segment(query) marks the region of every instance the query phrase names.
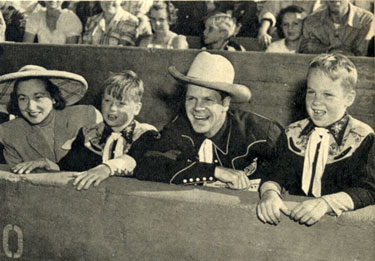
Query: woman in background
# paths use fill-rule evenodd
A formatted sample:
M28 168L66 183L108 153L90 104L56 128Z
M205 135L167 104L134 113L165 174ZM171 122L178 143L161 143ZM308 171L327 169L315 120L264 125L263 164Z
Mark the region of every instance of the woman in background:
M303 8L296 6L292 5L285 8L281 10L277 20L277 27L279 36L283 39L271 43L266 50L266 52L281 53L296 53L299 48L301 40L303 25L303 20L306 15Z
M35 37L37 35L38 43L55 44L71 44L78 43L82 30L82 26L81 22L75 13L68 9L62 9L61 6L63 1L52 0L54 1L45 1L45 7L37 12L30 15L27 20L23 42L34 42Z
M169 2L159 1L154 3L151 7L149 12L149 16L151 24L153 31L153 35L142 39L139 45L141 47L154 48L177 49L188 49L188 44L186 40L186 37L182 35L178 35L170 30L170 25L173 25L177 20L177 14L178 10Z

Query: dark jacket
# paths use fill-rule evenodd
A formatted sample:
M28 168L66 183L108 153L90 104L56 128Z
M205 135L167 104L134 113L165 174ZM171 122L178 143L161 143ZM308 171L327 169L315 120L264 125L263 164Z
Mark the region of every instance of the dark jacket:
M214 171L216 166L221 166L238 170L244 170L253 178L259 178L262 174L262 168L267 168L267 163L274 155L274 146L282 130L281 126L275 122L253 113L241 111L228 112L228 116L224 125L218 133L211 139L214 144L214 164L202 163L198 161L198 152L202 143L206 137L202 134L198 134L194 132L189 121L185 115L177 118L165 127L161 134L161 139L156 142L151 149L139 163L136 169L136 176L138 179L178 184L194 184L209 180L214 181Z

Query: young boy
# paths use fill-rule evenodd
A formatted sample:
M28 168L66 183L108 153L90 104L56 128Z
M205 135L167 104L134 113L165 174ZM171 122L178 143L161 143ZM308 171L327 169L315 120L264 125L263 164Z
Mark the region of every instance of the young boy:
M203 49L224 50L229 51L246 51L244 47L229 39L236 34L236 24L233 18L229 14L219 12L215 12L205 20L205 29L203 35L203 39L204 45Z
M147 145L152 143L153 139L158 136L158 131L154 126L136 121L134 117L138 115L142 106L141 100L143 95L144 90L143 83L133 71L125 71L121 73L112 74L106 81L101 107L104 121L95 125L82 128L73 144L70 153L59 162L60 169L67 171L84 171L77 176L73 183L79 190L83 189L88 189L93 182L95 186L112 175L121 176L132 176L137 161L147 149Z
M357 72L353 63L343 55L335 54L322 54L312 61L308 70L307 81L306 108L309 118L294 123L288 126L278 144L278 156L275 160L273 173L269 175L262 182L260 190L261 199L257 207L257 213L260 220L275 225L279 223L280 215L280 210L294 220L302 224L311 225L317 222L325 213L333 213L339 216L342 212L353 210L375 203L375 152L374 131L366 124L353 118L347 113L347 109L354 102L357 77ZM281 198L281 193L284 189L295 195L312 196L316 198L304 201L291 210L286 207Z

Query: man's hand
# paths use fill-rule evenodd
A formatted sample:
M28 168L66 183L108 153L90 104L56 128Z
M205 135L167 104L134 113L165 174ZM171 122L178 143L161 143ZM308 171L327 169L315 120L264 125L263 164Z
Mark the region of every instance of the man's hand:
M33 170L37 169L54 170L58 171L59 169L58 165L55 163L45 158L41 158L43 159L40 159L32 161L28 161L20 163L13 167L12 166L12 170L14 173L21 174L28 174L32 172Z
M320 198L314 198L316 199L307 200L298 205L293 209L291 211L290 218L297 222L301 224L312 225L319 221L325 214L333 210L331 208L324 199Z
M257 206L257 213L258 217L262 222L271 224L276 225L280 222L280 211L282 211L285 215L289 215L290 211L286 206L282 200L277 192L273 190L267 190L262 196Z
M81 190L82 188L86 190L90 187L93 182L94 186L98 186L101 182L107 179L110 175L110 171L111 171L108 166L101 164L96 167L89 170L81 173L77 175L72 185L77 187L77 190Z
M237 189L239 190L246 189L250 186L250 182L244 171L237 170L221 167L217 167L215 168L215 172L214 174L217 179L225 183L232 189Z

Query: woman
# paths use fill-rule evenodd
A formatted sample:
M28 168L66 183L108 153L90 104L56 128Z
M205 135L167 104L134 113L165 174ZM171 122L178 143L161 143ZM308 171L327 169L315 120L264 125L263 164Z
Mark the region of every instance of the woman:
M30 15L27 20L23 42L34 42L35 36L37 36L39 43L52 44L73 44L78 43L82 30L82 25L79 19L75 13L68 9L62 9L61 6L63 1L58 1L55 0L51 1L45 1L46 8L44 8L37 12Z
M83 77L69 72L47 70L43 67L32 65L26 65L17 72L0 76L0 104L8 103L8 109L9 113L16 115L16 119L0 124L0 141L4 146L4 156L7 163L15 173L29 173L35 169L58 170L56 163L67 154L80 128L89 124L95 124L102 120L100 113L92 106L83 105L69 106L79 101L87 91L87 83Z
M177 18L177 12L178 10L174 8L173 4L169 2L159 1L161 2L155 2L150 9L149 16L151 24L153 31L153 35L142 39L139 46L141 47L154 48L177 49L188 49L188 44L186 40L186 37L182 35L178 35L170 30L170 25L172 25L176 22Z
M277 25L278 33L281 39L270 44L266 50L266 52L281 53L296 53L299 49L302 37L303 21L306 15L303 8L296 6L291 5L285 8L280 11L278 18Z

